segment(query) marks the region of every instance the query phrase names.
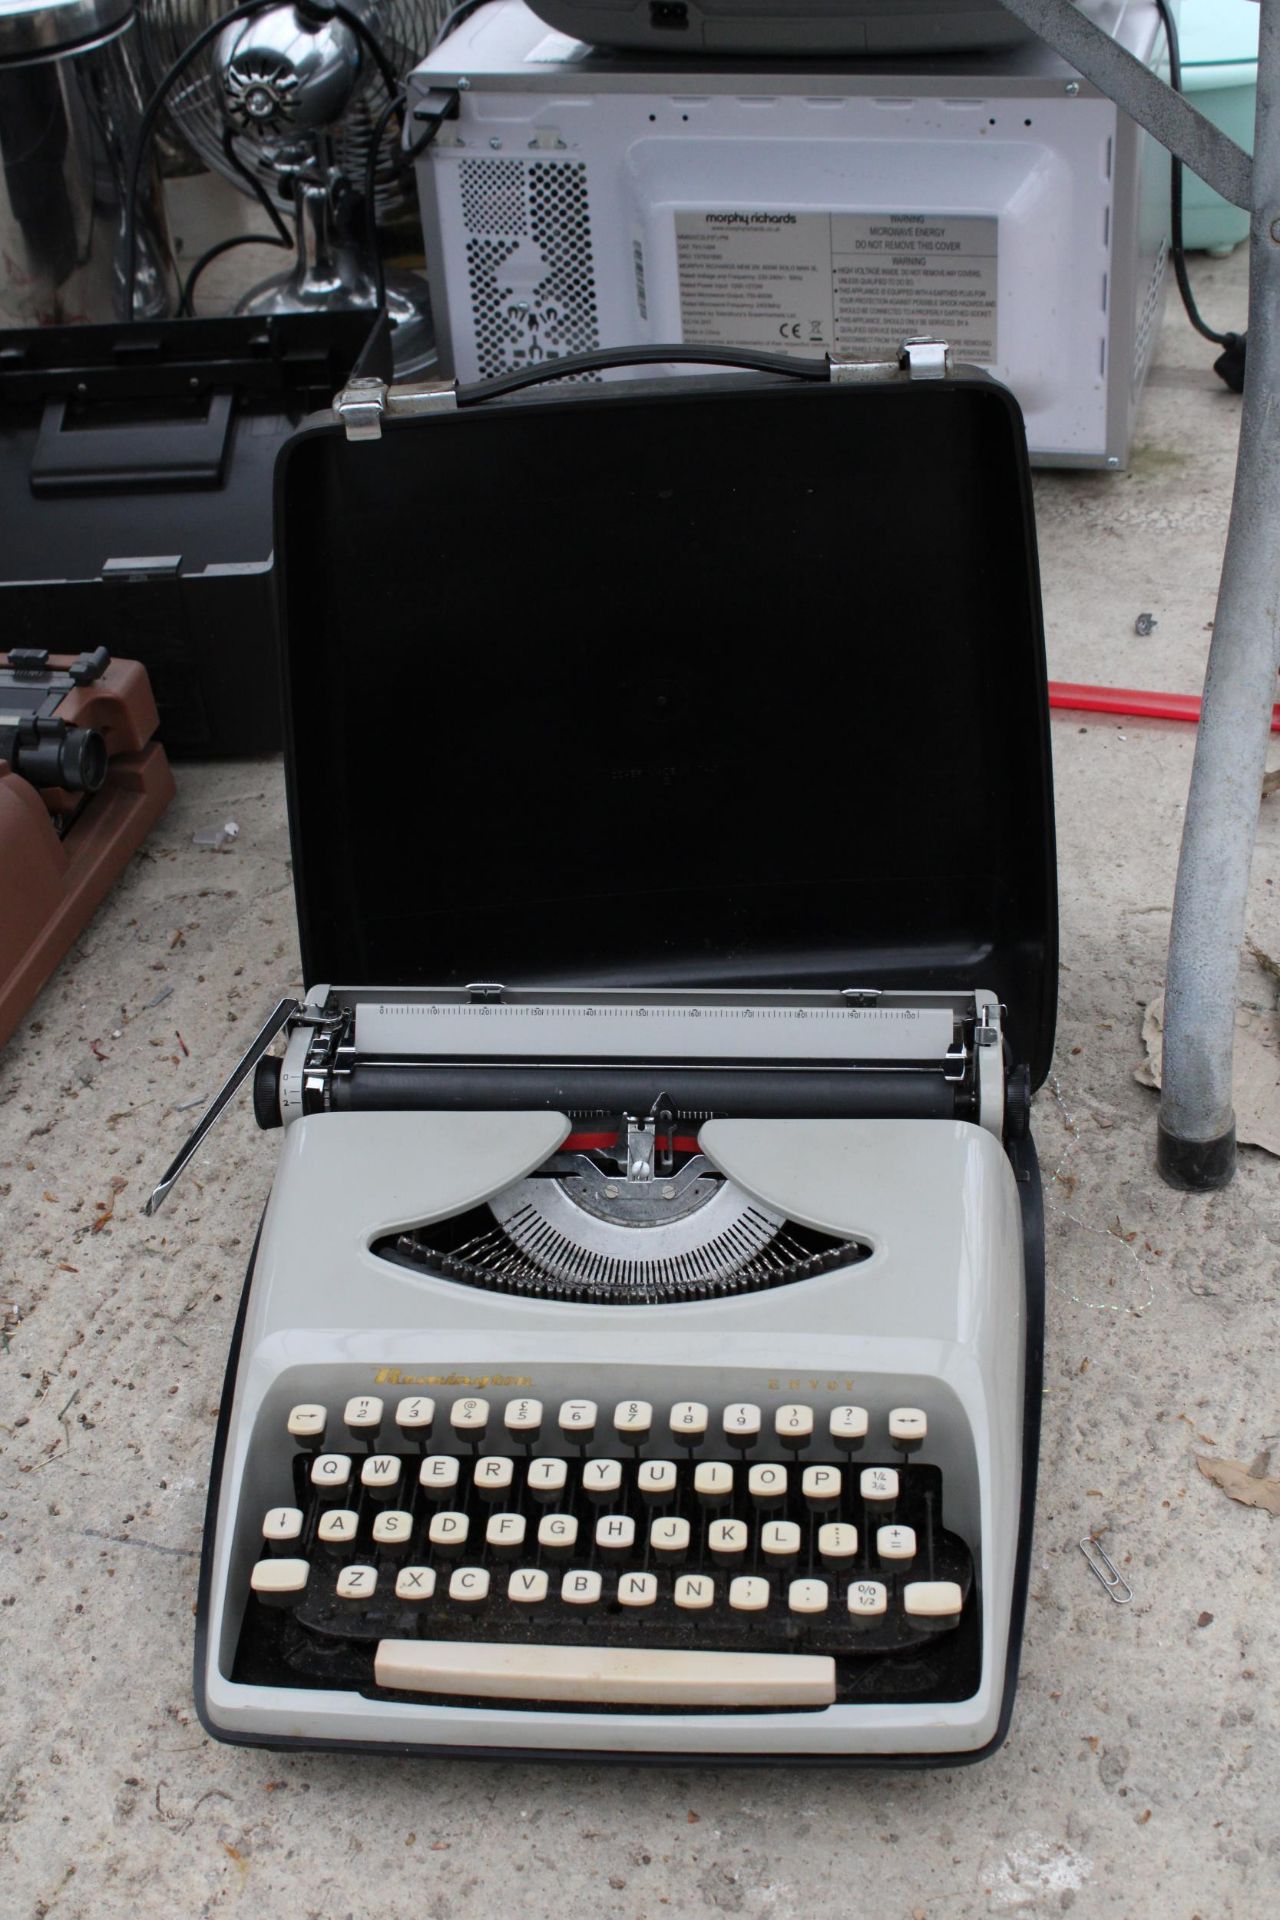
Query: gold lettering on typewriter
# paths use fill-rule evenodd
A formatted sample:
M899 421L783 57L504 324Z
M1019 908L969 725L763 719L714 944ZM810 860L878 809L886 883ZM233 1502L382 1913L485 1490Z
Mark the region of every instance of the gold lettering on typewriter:
M375 1371L374 1380L375 1386L435 1386L481 1388L530 1388L534 1383L532 1377L523 1374L489 1373L479 1375L459 1372L439 1373L420 1373L407 1371L397 1366L382 1366Z

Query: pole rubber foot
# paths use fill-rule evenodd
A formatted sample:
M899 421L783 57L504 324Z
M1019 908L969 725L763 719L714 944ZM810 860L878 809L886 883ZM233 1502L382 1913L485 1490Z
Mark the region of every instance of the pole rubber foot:
M1190 1140L1174 1134L1161 1123L1158 1128L1157 1167L1166 1184L1178 1190L1197 1192L1214 1191L1230 1185L1236 1170L1236 1130L1234 1120L1226 1132L1210 1140Z

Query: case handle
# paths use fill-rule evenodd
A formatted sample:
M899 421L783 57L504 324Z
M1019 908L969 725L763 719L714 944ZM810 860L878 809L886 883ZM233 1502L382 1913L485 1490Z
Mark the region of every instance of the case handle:
M224 478L232 411L232 395L228 390L208 393L204 417L140 415L111 424L88 408L82 425L76 418L68 419L68 402L56 398L45 405L30 465L30 486L37 496L81 495L107 492L207 488L219 486Z

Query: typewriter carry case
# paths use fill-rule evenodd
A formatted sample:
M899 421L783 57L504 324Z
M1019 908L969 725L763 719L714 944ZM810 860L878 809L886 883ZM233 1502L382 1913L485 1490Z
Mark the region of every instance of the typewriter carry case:
M905 360L836 380L739 373L432 396L418 418L373 398L361 438L327 415L291 440L276 475L288 789L306 1000L254 1084L259 1123L286 1126L279 1173L250 1269L219 1423L200 1591L195 1691L205 1727L235 1742L467 1753L953 1765L993 1752L1009 1727L1025 1603L1038 1443L1043 1311L1043 1212L1027 1108L1053 1051L1058 939L1047 692L1029 469L1017 403L985 375Z

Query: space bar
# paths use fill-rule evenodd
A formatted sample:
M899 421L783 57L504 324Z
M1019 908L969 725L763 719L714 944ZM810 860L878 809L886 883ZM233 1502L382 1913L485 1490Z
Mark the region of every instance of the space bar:
M835 1700L835 1664L833 1658L813 1655L735 1653L691 1650L628 1649L382 1639L374 1659L377 1685L391 1690L548 1703L757 1708L830 1706Z

